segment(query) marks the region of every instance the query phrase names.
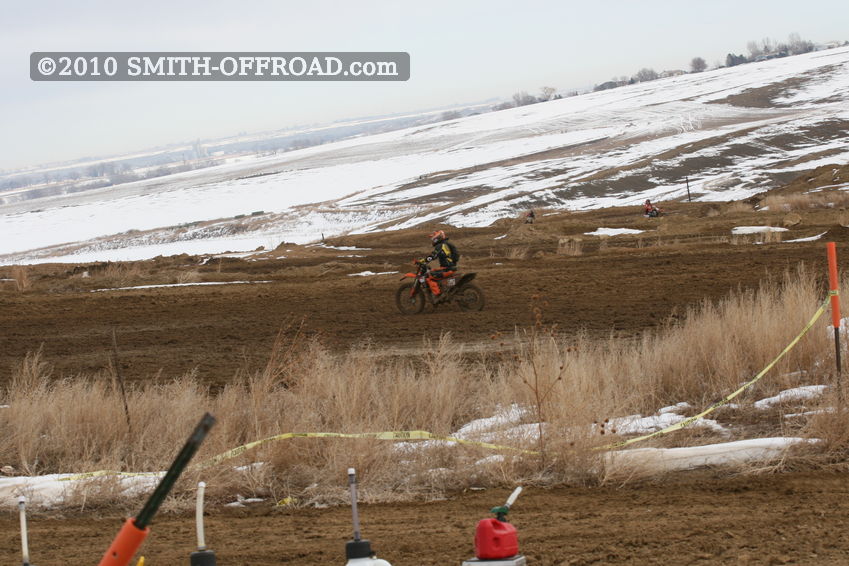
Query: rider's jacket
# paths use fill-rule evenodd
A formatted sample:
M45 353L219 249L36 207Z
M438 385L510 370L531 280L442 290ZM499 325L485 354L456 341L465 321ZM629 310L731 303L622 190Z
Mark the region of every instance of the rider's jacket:
M426 259L427 262L438 260L441 268L455 269L459 256L456 247L446 239L436 245L434 249Z

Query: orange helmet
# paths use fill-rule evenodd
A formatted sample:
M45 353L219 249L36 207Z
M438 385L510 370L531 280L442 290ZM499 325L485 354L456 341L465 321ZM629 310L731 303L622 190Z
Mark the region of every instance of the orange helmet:
M433 232L429 235L434 245L435 245L448 238L443 230L438 230Z

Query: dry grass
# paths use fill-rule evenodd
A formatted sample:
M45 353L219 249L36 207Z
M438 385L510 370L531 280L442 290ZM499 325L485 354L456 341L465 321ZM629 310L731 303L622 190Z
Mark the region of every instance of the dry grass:
M506 250L505 259L512 260L526 260L529 252L529 250L527 247L511 247Z
M772 230L761 232L756 234L756 241L763 244L775 243L779 243L783 240L783 236L784 232L780 231Z
M783 240L784 232L779 230L764 230L766 231L747 234L733 234L730 238L730 245L751 245L756 243L761 244L779 243Z
M32 285L29 275L28 269L24 266L14 266L11 271L11 276L14 281L16 290L19 292L25 292L31 289Z
M202 472L218 500L236 493L278 498L293 496L303 503L343 501L338 485L339 471L354 465L362 472L364 497L374 501L436 496L473 485L579 483L600 482L603 466L594 447L606 443L605 427L589 425L627 414L652 414L659 408L682 400L702 408L732 391L766 365L808 321L823 296L804 269L754 291L737 294L717 303L706 302L637 341L565 339L539 324L517 335L515 354L476 359L447 335L436 344L424 344L421 358L398 359L368 344L337 355L293 325L280 334L262 371L242 371L223 390L213 395L190 373L164 384L130 388L127 393L132 430L128 429L119 392L109 374L57 379L39 351L27 356L14 372L14 379L0 401L10 407L0 412L0 465L10 465L29 474L103 469L164 470L202 412L211 411L219 421L197 458L197 462L244 443L284 432L359 432L424 429L445 436L474 419L491 416L513 405L525 408L525 417L501 431L494 429L485 441L542 451L542 457L508 451L494 459L490 450L466 446L400 445L385 441L299 438L269 443ZM790 387L822 381L821 369L831 352L830 336L816 328L765 379L737 400L744 403ZM845 460L849 453L849 425L841 415L836 423L814 421L812 432L828 439ZM196 471L183 480L185 490L199 477ZM103 498L115 493L114 485L107 482ZM544 304L533 305L539 323ZM264 464L236 470L234 465ZM86 497L90 506L100 495Z
M609 236L603 235L598 237L599 242L598 251L601 252L607 250L609 246Z
M100 287L121 287L130 286L138 283L143 280L146 274L142 266L138 262L118 263L110 263L103 269L90 273L90 285L96 285Z
M178 273L176 280L177 284L195 283L200 282L202 279L200 272L196 270L189 271L182 271Z
M559 238L558 244L557 253L562 255L573 256L581 256L583 253L583 243L581 238L570 238Z
M745 202L741 201L733 201L725 206L724 214L745 213L749 213L753 211L753 207Z
M769 207L769 210L784 211L788 212L791 211L830 208L844 208L849 206L849 192L837 190L826 190L816 192L787 194L785 195L771 195L764 198L760 203L762 207Z
M730 241L730 245L749 245L753 244L756 240L755 234L732 234Z

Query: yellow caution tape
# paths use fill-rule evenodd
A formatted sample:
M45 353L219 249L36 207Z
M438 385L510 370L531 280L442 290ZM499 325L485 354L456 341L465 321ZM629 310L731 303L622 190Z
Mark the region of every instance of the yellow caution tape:
M399 441L416 440L435 440L485 448L498 451L506 450L535 455L540 452L513 447L462 439L454 437L435 435L427 431L413 430L411 431L395 431L364 433L309 432L280 434L251 442L226 451L191 467L202 469L207 468L236 457L250 450L266 443L293 438L334 438L367 439ZM736 390L698 414L655 432L596 448L598 450L616 449L682 429L686 427L728 403L757 382L785 356L807 333L828 307L829 299L826 299L803 329L784 349L781 353L753 378ZM124 472L109 470L100 470L60 478L59 482L111 475L126 476L160 476L161 472ZM834 295L837 291L830 291L828 295Z
M285 433L251 442L227 451L197 465L200 469L209 467L240 455L265 443L292 438L336 438L369 439L399 441L414 440L436 440L481 447L493 450L506 450L527 453L536 453L531 451L513 447L467 440L454 437L435 435L426 431L415 430L411 431L396 431L365 433L308 432L302 433Z
M164 472L126 472L111 470L99 470L96 471L81 473L58 478L57 481L72 481L97 477L118 475L121 476L159 476L164 475Z
M530 454L537 454L537 452L506 446L468 440L447 436L439 436L426 431L397 431L362 433L308 432L294 433L285 433L265 438L242 445L217 455L210 459L192 466L192 468L204 469L241 455L249 450L270 442L294 438L336 438L369 439L399 441L414 440L436 440L481 447L493 450L504 450L515 451ZM106 476L159 476L162 472L126 472L111 470L101 470L62 477L57 481L71 481Z
M658 431L598 448L599 449L612 449L619 448L684 428L729 402L758 381L784 357L802 338L813 326L825 311L829 303L827 298L804 328L784 349L781 353L753 378L736 390L698 414L683 420Z

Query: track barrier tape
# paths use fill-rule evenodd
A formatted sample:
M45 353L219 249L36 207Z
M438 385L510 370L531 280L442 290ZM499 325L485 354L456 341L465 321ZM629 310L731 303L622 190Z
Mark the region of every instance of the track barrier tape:
M127 472L111 470L99 470L96 471L81 473L58 478L57 481L73 481L98 477L111 476L140 477L156 477L164 475L166 472Z
M294 438L341 438L401 441L412 440L435 440L485 448L498 451L511 451L534 455L540 452L513 447L469 440L448 436L435 435L427 431L414 430L361 433L309 432L280 434L251 442L226 451L191 467L197 469L204 469L241 455L249 450L270 442ZM837 291L829 291L829 297L822 304L801 332L765 367L753 378L725 397L698 414L662 429L651 433L596 448L596 450L607 450L616 449L682 429L686 427L728 403L757 382L783 358L809 331L829 306L830 296L837 295ZM124 472L108 470L101 470L62 477L58 481L67 481L112 475L123 476L158 476L161 472Z
M343 438L389 440L393 441L404 440L434 440L458 443L464 445L475 446L495 450L501 450L516 451L526 453L535 453L530 451L512 447L462 439L454 437L435 435L426 431L414 430L412 431L397 431L366 433L335 433L331 432L319 433L286 433L258 440L229 450L199 464L199 468L206 468L235 457L253 448L269 442L293 438Z
M420 440L432 440L449 442L501 451L512 451L530 454L537 454L538 452L507 446L469 440L448 436L436 435L427 431L415 430L411 431L396 431L361 433L309 432L284 433L251 442L226 451L191 467L195 469L204 469L236 457L250 450L266 443L293 438L338 438L388 440L393 441ZM159 476L162 472L125 472L109 470L98 471L76 474L58 479L58 481L71 481L106 476Z
M620 448L658 436L682 429L716 410L720 407L728 403L757 382L785 356L807 333L824 313L829 304L830 299L826 299L803 329L781 352L778 356L774 359L753 378L719 401L711 405L700 413L660 430L644 435L601 447L597 449L613 449Z

